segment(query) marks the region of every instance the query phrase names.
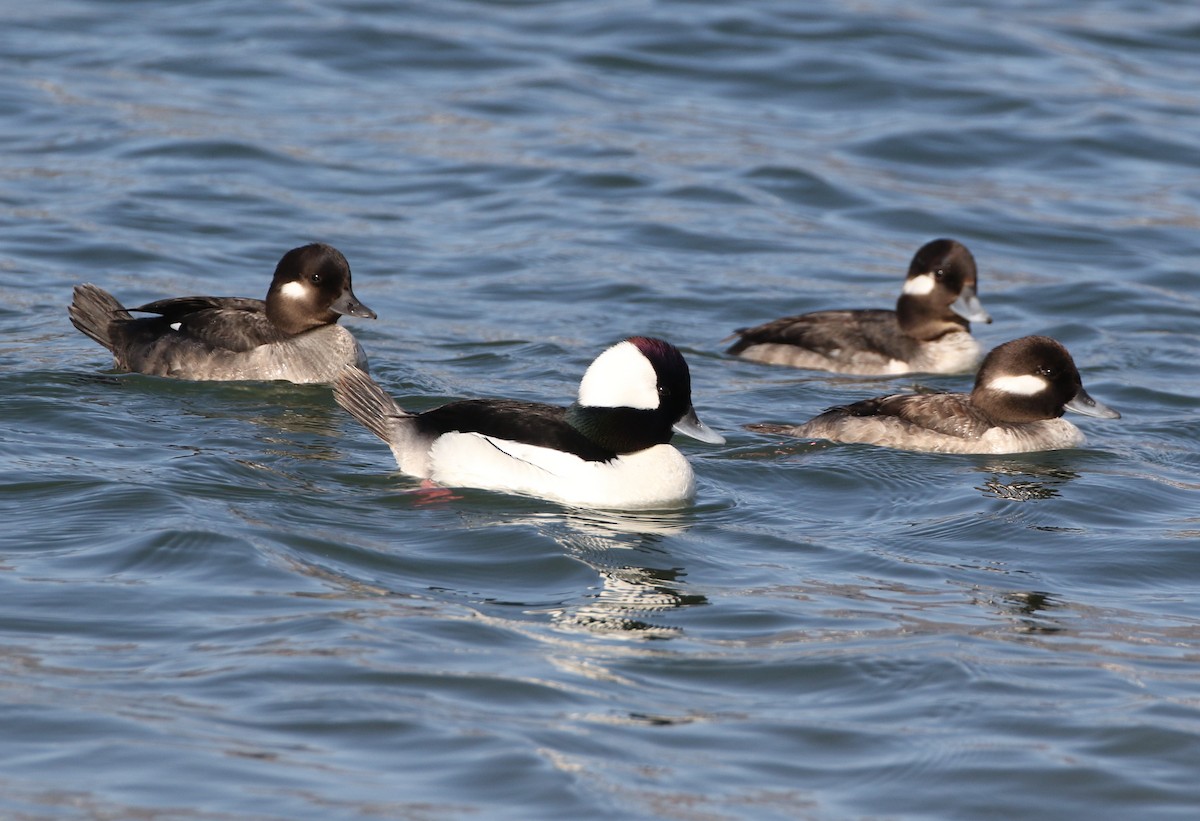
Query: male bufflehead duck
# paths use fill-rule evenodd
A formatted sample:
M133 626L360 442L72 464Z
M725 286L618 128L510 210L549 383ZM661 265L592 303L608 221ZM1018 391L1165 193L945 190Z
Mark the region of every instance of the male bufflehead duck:
M764 363L858 375L895 375L907 373L958 373L971 371L978 365L982 350L970 333L970 321L992 322L977 296L977 268L968 248L952 239L938 239L925 244L914 255L895 310L832 310L787 317L750 328L737 329L734 335L740 337L727 352Z
M692 406L689 369L679 350L663 340L634 336L607 349L585 370L576 402L569 407L498 399L462 400L415 415L404 410L361 370L346 367L335 384L335 401L390 446L402 472L452 487L468 487L531 495L582 507L621 509L648 509L680 506L694 496L694 474L686 458L669 443L673 431L716 445L725 439L700 422Z
M890 395L832 408L800 426L752 425L747 428L761 432L877 445L901 449L950 453L1006 454L1076 447L1084 444L1084 436L1073 424L1060 418L1066 409L1098 418L1119 418L1121 414L1091 397L1083 387L1078 370L1065 347L1047 336L1028 336L1002 344L991 351L982 363L971 394Z
M345 364L367 368L366 354L350 332L336 324L342 314L374 319L377 315L358 300L351 288L351 272L345 257L331 245L311 244L288 251L279 262L265 300L230 297L187 297L161 300L128 310L108 292L92 284L76 285L69 315L76 328L113 352L116 368L145 374L195 380L286 380L297 383L331 383ZM135 319L129 311L158 315Z

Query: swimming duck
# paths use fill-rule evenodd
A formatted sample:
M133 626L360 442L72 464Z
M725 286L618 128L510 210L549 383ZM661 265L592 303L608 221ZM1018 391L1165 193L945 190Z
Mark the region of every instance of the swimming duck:
M1005 454L1079 447L1086 439L1071 422L1060 418L1066 410L1093 417L1115 419L1121 414L1091 397L1084 388L1076 365L1065 346L1046 336L1030 336L1004 343L991 351L982 363L971 394L894 394L832 408L799 426L759 424L746 427L759 432L851 443L863 443L908 450L953 453Z
M927 243L914 254L895 310L831 310L786 317L754 327L735 330L738 339L727 352L758 362L856 375L896 375L915 372L934 373L967 373L978 365L982 349L970 333L970 322L992 322L977 296L977 268L968 248L953 239L939 239Z
M285 380L297 383L331 383L343 366L350 364L367 369L366 354L352 334L337 324L342 315L375 319L377 314L359 301L352 291L350 266L340 251L326 244L310 244L288 251L279 262L265 300L231 297L187 297L163 299L128 310L108 292L92 284L76 285L69 315L74 326L112 352L116 368L139 373L192 380ZM156 315L134 319L130 312Z
M446 486L478 488L540 497L582 507L625 509L675 508L694 497L695 481L689 461L669 443L674 431L707 443L721 444L725 439L700 422L692 405L689 368L680 351L661 339L633 336L607 349L590 364L581 381L576 402L568 407L502 399L473 399L453 402L418 414L409 413L396 404L377 383L357 368L345 368L335 383L335 401L390 446L402 472Z

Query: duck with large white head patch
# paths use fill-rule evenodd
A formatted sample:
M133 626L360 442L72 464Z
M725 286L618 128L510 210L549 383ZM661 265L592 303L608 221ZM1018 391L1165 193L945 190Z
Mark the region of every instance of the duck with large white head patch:
M917 372L934 373L958 373L971 371L978 365L982 349L970 333L970 322L992 322L977 296L978 274L974 257L963 244L952 239L937 239L923 245L914 255L894 311L870 309L822 311L787 317L734 332L738 339L727 352L764 363L858 375L894 375Z
M115 365L122 370L190 380L285 380L298 383L330 383L345 364L367 368L366 354L351 333L337 324L342 315L375 319L377 315L359 301L352 291L350 266L340 251L326 244L316 243L289 250L278 262L266 299L203 296L163 299L129 310L105 290L90 284L76 286L69 314L74 326L112 352ZM130 311L155 316L134 318Z
M939 452L1001 454L1079 447L1086 439L1073 424L1061 418L1066 410L1100 418L1119 418L1119 413L1091 397L1084 388L1077 367L1065 347L1048 336L1028 336L1002 344L991 351L981 365L971 394L899 394L879 397L829 409L808 422L797 426L762 424L746 426L752 430L798 437L878 445L900 449Z
M577 401L568 407L501 399L460 400L416 415L403 410L366 374L354 368L345 368L334 388L337 402L390 446L402 472L446 486L478 488L536 496L583 507L637 509L677 507L694 497L694 474L686 458L669 443L674 431L717 445L725 440L698 420L692 404L689 368L680 351L665 341L647 337L632 337L609 348L592 362L581 381Z

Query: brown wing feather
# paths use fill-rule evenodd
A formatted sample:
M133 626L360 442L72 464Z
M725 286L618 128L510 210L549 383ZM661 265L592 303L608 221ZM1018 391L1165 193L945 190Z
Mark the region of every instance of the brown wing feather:
M908 359L915 347L915 343L901 332L895 312L884 310L844 310L840 311L824 311L783 318L754 327L735 331L741 338L727 350L735 355L757 344L781 344L794 345L825 355L841 350L864 350L895 359Z
M875 398L832 409L821 415L818 419L832 415L860 417L895 417L918 428L948 435L965 438L976 438L993 425L993 422L972 405L966 393L925 395L901 394Z
M130 310L137 312L159 314L161 318L153 322L179 326L175 330L196 342L212 348L238 352L244 352L285 338L267 318L263 300L229 297L183 297L156 301ZM135 323L148 321L135 319Z

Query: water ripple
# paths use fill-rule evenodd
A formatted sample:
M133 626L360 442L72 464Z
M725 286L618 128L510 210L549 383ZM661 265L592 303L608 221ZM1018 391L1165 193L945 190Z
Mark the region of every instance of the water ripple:
M276 7L221 2L12 5L0 34L0 181L0 423L0 494L8 521L0 542L1 814L33 818L600 818L1115 817L1194 814L1200 612L1193 547L1200 532L1195 395L1198 196L1196 10L1177 4L737 4L316 0ZM729 436L723 448L679 442L699 476L696 504L667 516L607 516L479 491L432 494L398 473L390 452L315 387L183 383L113 372L108 354L72 329L64 313L73 283L94 280L131 304L193 292L261 297L282 251L318 239L342 248L377 322L346 322L370 353L373 375L408 408L474 395L569 403L594 353L630 333L662 334L686 351L699 415ZM1070 347L1090 392L1122 410L1122 420L1078 419L1087 448L1009 457L960 457L764 438L743 430L748 421L801 421L829 406L901 389L967 390L970 378L860 379L774 369L724 356L721 340L735 328L806 310L892 306L914 248L944 234L973 249L993 324L973 329L985 348L1027 333L1052 333Z

